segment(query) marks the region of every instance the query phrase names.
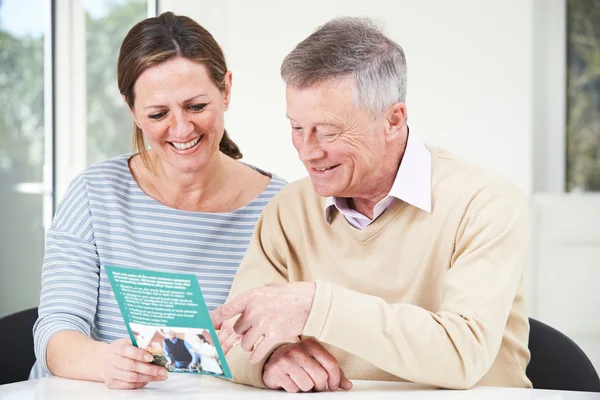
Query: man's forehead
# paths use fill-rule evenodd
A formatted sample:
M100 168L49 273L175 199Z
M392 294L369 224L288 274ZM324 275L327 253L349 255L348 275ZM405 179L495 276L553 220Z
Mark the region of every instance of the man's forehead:
M353 86L352 80L346 77L344 78L338 78L325 80L306 87L300 87L291 85L287 85L286 88L287 93L291 95L305 95L330 96L332 92L337 92L341 94L352 94Z
M310 118L314 124L327 125L339 125L340 120L350 117L355 110L353 99L351 93L346 93L338 91L323 91L320 89L293 89L293 92L289 91L286 101L286 117L291 120Z

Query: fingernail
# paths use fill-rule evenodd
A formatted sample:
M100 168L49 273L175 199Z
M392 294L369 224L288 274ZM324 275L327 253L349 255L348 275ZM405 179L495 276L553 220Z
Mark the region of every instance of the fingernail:
M159 375L163 377L166 377L167 375L167 371L163 369L162 368L159 372Z
M152 361L153 359L152 355L148 354L145 355L145 360L148 362Z

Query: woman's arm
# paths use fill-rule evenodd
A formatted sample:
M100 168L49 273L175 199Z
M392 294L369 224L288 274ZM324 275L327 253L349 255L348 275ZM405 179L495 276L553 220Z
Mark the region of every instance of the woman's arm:
M50 371L53 375L77 379L93 381L104 382L104 380L99 363L103 359L103 355L108 352L109 344L96 341L79 332L73 331L63 331L54 335L50 340L47 347L47 364Z
M86 344L90 342L91 329L97 310L100 270L100 264L94 236L90 207L87 195L88 183L84 176L78 176L71 185L60 205L47 236L42 272L42 285L40 305L38 311L39 316L34 327L34 341L36 357L43 371L56 375L61 370L61 377L78 378L63 372L90 373L85 371L89 365L81 361L83 357L69 357L76 352L92 357ZM66 361L69 365L61 365Z
M34 327L34 347L37 360L42 369L48 373L68 378L105 382L110 388L139 388L151 381L167 379L166 369L147 362L153 359L149 353L132 345L129 339L119 339L109 345L90 338L97 308L100 276L100 263L95 241L89 201L87 195L88 183L84 176L80 176L71 185L59 208L47 237L42 274L42 293L38 312L39 316Z

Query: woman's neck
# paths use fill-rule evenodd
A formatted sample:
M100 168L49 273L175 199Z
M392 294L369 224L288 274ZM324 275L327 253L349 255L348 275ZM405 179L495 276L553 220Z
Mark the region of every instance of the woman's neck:
M162 161L153 153L148 154L154 172L147 170L145 185L149 190L144 190L152 197L173 208L190 211L214 211L228 202L230 196L220 194L228 191L228 177L235 161L219 151L201 170L188 173L181 173Z

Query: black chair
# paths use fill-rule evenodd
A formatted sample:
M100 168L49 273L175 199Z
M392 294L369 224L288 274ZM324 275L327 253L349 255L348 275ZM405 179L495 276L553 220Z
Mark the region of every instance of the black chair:
M31 369L35 361L32 328L38 316L38 308L32 308L27 310L21 311L4 317L0 319L0 342L2 345L2 360L0 374L0 384L6 384L20 381L27 380Z
M529 318L530 327L529 344L529 349L531 353L531 360L526 370L526 374L536 389L570 390L575 391L600 392L600 379L590 360L577 344L561 332L533 318Z

